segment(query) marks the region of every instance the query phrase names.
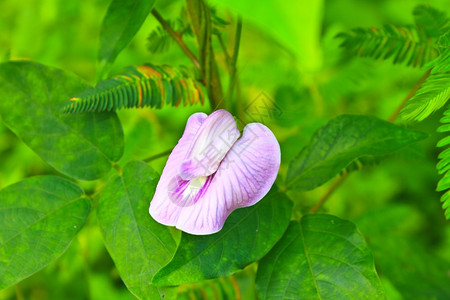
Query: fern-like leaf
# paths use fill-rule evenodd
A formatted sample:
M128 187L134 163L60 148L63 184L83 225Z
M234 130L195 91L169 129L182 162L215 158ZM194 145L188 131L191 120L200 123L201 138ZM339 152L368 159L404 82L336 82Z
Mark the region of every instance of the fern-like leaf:
M440 53L440 55L435 59L429 63L426 67L431 68L432 68L432 74L439 73L450 72L450 32L448 32L440 38L436 46Z
M421 86L411 99L407 102L401 113L403 118L412 120L421 121L445 105L449 99L450 95L450 49L449 51L450 42L449 33L448 33L439 39L438 47L440 54L438 57L425 66L431 68L431 74Z
M95 88L91 88L70 99L71 101L63 108L63 112L67 113L90 112L98 112L116 110L123 108L129 108L152 107L160 108L165 104L177 106L180 104L186 105L200 102L204 104L204 94L198 82L192 78L183 70L166 65L158 66L148 64L136 67L128 67L125 73L100 82Z
M450 96L450 72L444 73L436 73L430 75L415 94L406 104L401 113L403 118L411 120L422 121L434 112L438 110L446 104Z
M437 169L439 174L443 175L437 186L437 191L446 191L441 198L442 206L445 212L446 219L450 219L450 147L448 147L437 156L440 160L437 165ZM444 115L440 121L442 124L437 131L440 132L450 132L450 106L444 113ZM439 141L437 145L439 147L447 147L450 143L450 136L447 136Z
M431 38L435 38L439 37L444 34L448 31L448 25L449 21L445 13L427 5L419 5L414 8L413 13L416 25L419 30L426 36Z
M162 26L158 26L156 29L151 32L147 39L147 49L152 53L161 53L169 49L171 45L173 40L167 32Z
M410 66L421 67L432 60L438 54L433 46L432 42L423 37L414 27L398 27L391 25L386 25L382 28L372 28L368 29L360 28L356 28L346 33L341 33L336 36L343 39L341 46L351 53L363 57L368 57L376 59L386 59L393 58L393 63L396 64L404 63Z
M168 32L161 26L157 26L149 35L147 38L147 48L150 52L155 54L158 53L162 53L170 48L174 41ZM175 32L182 36L192 36L192 30L189 24L184 22L182 18L178 18L175 22L167 20L167 22L171 28L173 28Z

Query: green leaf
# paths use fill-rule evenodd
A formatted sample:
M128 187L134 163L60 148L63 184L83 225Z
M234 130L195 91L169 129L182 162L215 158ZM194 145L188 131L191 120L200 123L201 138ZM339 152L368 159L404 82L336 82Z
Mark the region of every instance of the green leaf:
M174 40L173 39L169 34L162 26L158 26L151 32L147 39L147 48L150 52L154 54L159 53L163 53L169 49ZM168 21L168 23L173 29L173 25L172 23Z
M436 47L439 51L440 55L435 59L429 63L426 67L431 68L432 68L431 73L431 74L440 73L450 73L450 30L449 32L441 37L436 45Z
M284 236L268 254L259 263L256 281L259 299L297 299L301 298L310 299L385 299L384 292L376 272L373 259L365 240L354 224L330 215L313 214L315 215L305 215L300 222L291 222Z
M159 177L157 173L143 162L134 161L129 163L124 167L122 176L117 175L109 181L99 200L97 215L107 250L113 259L122 279L130 291L136 296L142 299L171 299L175 297L177 290L169 288L158 288L150 284L152 277L161 267L169 261L175 251L176 246L168 227L161 225L152 219L148 211L150 201L154 193Z
M341 115L331 120L324 126L317 131L309 143L290 164L287 176L287 183L290 188L309 190L321 185L332 178L356 159L365 156L381 156L390 154L408 145L425 138L426 134L419 132L406 129L385 121L370 116L348 115Z
M147 49L153 54L166 52L174 42L174 40L168 32L159 24L149 35L147 39ZM187 35L192 37L192 30L189 24L185 23L185 16L178 18L174 21L166 20L170 27L181 36Z
M443 107L447 102L450 96L450 71L445 73L435 73L430 75L420 87L411 99L407 101L406 106L402 109L401 114L403 118L410 120L422 121L436 111Z
M448 19L445 12L440 11L428 5L419 5L414 8L413 13L416 25L419 29L423 31L425 35L429 37L434 38L438 37L448 32Z
M412 120L421 121L423 120L442 107L446 104L450 96L450 32L440 38L437 47L440 53L438 57L429 63L426 67L431 68L431 74L416 92L412 98L407 102L401 113L403 118Z
M228 218L222 230L212 235L190 235L183 232L179 246L172 260L154 276L153 283L158 286L175 285L226 276L242 268L264 256L282 236L288 225L292 207L291 203L284 194L276 192L270 192L266 197L253 206L236 210Z
M21 61L0 64L0 96L4 100L0 102L0 113L4 123L34 151L44 160L61 173L74 178L85 180L91 180L99 178L107 174L115 161L119 160L123 152L123 134L121 125L116 115L112 113L73 115L65 115L60 113L60 105L72 94L76 94L86 89L88 85L75 76L58 69L47 67L37 63Z
M90 205L89 201L84 197L83 192L77 185L58 177L52 176L41 176L27 179L7 187L0 191L0 290L18 282L43 268L63 253L68 247L75 236L84 224L89 213Z
M113 63L117 56L130 42L144 22L151 10L156 0L112 0L109 6L106 14L103 20L100 31L100 46L98 54L98 59L101 67L99 79L102 79L108 66Z
M209 97L219 104L223 99L223 93L217 65L214 54L214 49L212 43L211 36L213 32L210 7L202 0L186 0L188 18L190 22L193 33L196 37L199 51L199 60L201 76L203 78L207 91Z
M97 87L87 89L70 99L71 101L64 106L63 111L67 113L92 112L99 112L117 110L124 108L130 108L153 107L160 108L166 105L178 106L181 102L184 106L195 104L199 102L204 103L204 95L199 83L194 79L184 70L165 65L157 66L148 64L135 67L128 67L124 73L100 82Z
M382 28L356 28L348 32L338 34L337 37L343 39L341 46L354 55L376 59L388 59L393 58L393 64L403 63L409 66L422 67L436 57L437 53L432 42L419 34L415 28L411 27L397 27L393 25L386 25Z
M438 183L437 187L437 191L446 191L441 197L442 207L445 213L446 220L450 220L450 148L448 147L450 143L450 135L447 134L447 136L438 142L437 147L446 147L446 149L441 152L438 157L440 159L437 165L437 170L440 175L444 174ZM450 132L450 106L444 113L444 114L440 121L442 125L436 130L439 132Z

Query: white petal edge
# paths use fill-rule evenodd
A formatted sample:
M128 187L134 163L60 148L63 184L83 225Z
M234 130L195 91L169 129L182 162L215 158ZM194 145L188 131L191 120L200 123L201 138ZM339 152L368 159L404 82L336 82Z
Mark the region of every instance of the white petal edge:
M184 160L180 166L180 177L185 180L189 180L201 176L208 176L216 172L221 162L225 156L239 137L240 133L237 127L236 122L231 114L224 109L215 111L208 116L197 133L191 144Z
M170 194L169 187L171 181L178 176L179 167L184 160L189 149L195 137L201 126L208 116L204 113L195 113L189 117L184 133L170 154L161 176L150 204L149 213L155 220L162 224L169 226L175 226L183 208L175 203L171 202L169 195Z

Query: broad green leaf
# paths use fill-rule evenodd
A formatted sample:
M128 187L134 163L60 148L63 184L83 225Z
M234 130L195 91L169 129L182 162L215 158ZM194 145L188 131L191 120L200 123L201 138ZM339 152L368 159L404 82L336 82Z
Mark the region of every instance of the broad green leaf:
M282 236L288 225L291 212L291 203L284 194L276 192L270 192L266 197L253 206L236 210L228 218L222 230L215 234L209 235L190 235L183 232L179 246L171 262L159 271L153 279L153 283L158 286L175 285L226 276L242 268L264 256Z
M330 215L313 214L304 216L300 222L291 222L284 236L268 254L259 263L256 281L256 285L260 299L385 299L384 292L376 272L372 256L363 237L354 224Z
M142 299L170 299L176 296L176 290L169 288L158 288L151 285L151 280L154 274L165 264L169 261L175 251L176 246L168 227L161 225L152 219L148 211L150 201L154 193L159 177L157 173L143 162L133 161L126 165L121 176L117 175L109 181L99 200L98 213L98 218L107 249L113 259L122 279L130 291L136 296Z
M290 164L287 176L287 183L290 188L309 190L321 185L332 178L356 159L365 156L381 156L390 154L406 146L426 137L424 133L406 129L385 121L369 116L347 115L342 115L333 119L317 131L309 143Z
M59 177L51 176L39 176L30 178L7 187L0 191L0 290L16 283L41 269L58 257L66 250L75 236L84 224L90 209L90 203L84 196L83 191L76 185Z
M0 64L0 95L3 100L0 103L0 114L5 124L33 150L44 160L61 173L78 179L89 180L100 178L109 172L113 163L122 157L123 150L123 133L118 117L113 113L108 113L69 115L65 115L60 112L61 106L70 96L78 93L90 87L77 77L61 70L44 66L37 63L21 61Z
M98 54L98 59L101 67L106 68L113 63L117 56L130 42L144 22L151 10L156 0L112 0L109 6L101 26L100 35L100 46ZM100 72L100 79L105 71L103 68Z

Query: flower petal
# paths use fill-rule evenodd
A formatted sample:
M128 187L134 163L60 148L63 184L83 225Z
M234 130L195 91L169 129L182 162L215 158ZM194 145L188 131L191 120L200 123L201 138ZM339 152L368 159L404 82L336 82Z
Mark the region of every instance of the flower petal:
M221 162L227 153L239 137L240 133L237 128L236 123L232 115L227 110L218 110L209 115L202 124L187 152L185 159L181 164L179 168L179 174L182 179L187 180L198 177L211 175L217 170Z
M279 169L281 156L279 144L272 132L265 126L259 123L253 123L246 126L242 136L233 146L221 163L216 173L210 176L211 181L206 191L196 202L184 207L179 217L176 227L191 234L211 234L220 230L229 214L235 209L253 205L264 197L270 189L276 178Z
M155 193L151 202L149 211L151 216L157 221L162 224L172 226L176 225L177 220L183 207L169 200L173 190L169 190L169 188L173 188L174 180L179 177L178 172L179 167L183 160L185 160L186 154L194 140L194 139L202 124L206 120L207 115L203 113L194 113L188 120L184 133L171 153L157 185Z

